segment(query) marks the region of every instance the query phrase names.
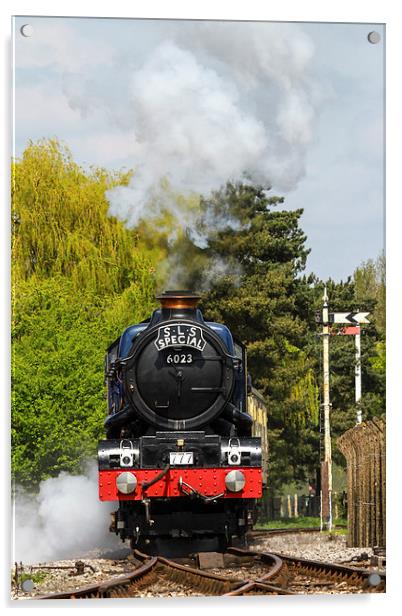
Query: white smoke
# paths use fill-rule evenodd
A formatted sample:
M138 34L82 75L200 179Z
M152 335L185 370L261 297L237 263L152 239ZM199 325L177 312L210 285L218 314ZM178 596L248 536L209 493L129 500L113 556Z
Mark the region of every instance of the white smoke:
M109 513L117 508L114 503L101 503L98 498L97 471L95 464L91 464L83 475L74 476L62 471L59 476L42 481L38 493L33 496L20 488L16 489L14 511L14 549L13 560L27 564L50 561L68 558L84 557L89 550L105 548L118 547L118 539L107 530L111 519Z
M226 261L218 257L213 257L209 262L208 269L203 272L202 280L201 278L199 291L205 291L211 288L214 283L227 277L230 278L231 283L239 287L241 283L241 277L243 272L240 264L234 262Z
M242 180L246 174L251 181L270 186L279 191L293 190L303 175L306 151L314 136L314 127L321 98L320 89L311 76L315 48L310 39L297 24L208 22L167 22L159 24L160 32L159 45L142 49L137 47L134 37L131 58L120 58L114 77L120 101L116 104L116 95L105 85L103 95L97 78L82 80L71 74L65 79L64 89L72 106L84 115L95 109L103 108L109 120L124 131L130 141L131 163L136 172L129 186L115 188L107 193L111 213L132 227L142 219L158 215L165 208L169 208L188 229L195 225L194 210L189 214L178 207L174 194L190 195L197 192L206 195L230 181ZM173 192L168 198L161 184L162 178L166 178ZM126 95L125 105L121 105L122 93Z
M201 65L192 53L170 42L161 44L139 70L132 77L131 88L134 105L135 138L137 146L136 174L128 188L122 187L109 191L110 213L126 220L129 226L135 226L140 218L149 216L151 201L159 208L168 206L160 189L160 179L166 177L173 188L186 195L193 192L204 193L220 186L223 178L240 177L249 164L256 168L263 152L267 145L263 124L252 116L242 112L238 105L239 94L234 84L226 81L210 68ZM234 143L238 153L234 155Z
M241 282L242 270L240 263L226 261L216 256L208 258L208 267L198 272L197 291L201 292L209 290L213 284L225 277L229 277L232 284L240 286ZM165 261L163 274L165 274L164 283L164 288L176 289L187 288L188 284L189 267L187 262L172 252Z

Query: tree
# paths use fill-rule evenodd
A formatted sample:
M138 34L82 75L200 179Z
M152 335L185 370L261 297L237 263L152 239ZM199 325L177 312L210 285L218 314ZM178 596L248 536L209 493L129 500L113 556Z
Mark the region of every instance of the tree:
M128 174L113 174L96 168L86 172L74 163L68 150L53 140L29 145L21 159L13 162L13 183L12 298L13 302L12 331L12 474L18 482L33 487L43 478L57 474L62 470L79 472L84 458L95 455L97 441L102 434L106 405L103 396L103 359L105 350L125 327L146 317L155 305L156 263L161 255L161 249L145 245L137 231L128 231L122 223L109 216L104 190L127 180Z
M362 364L364 383L364 392L362 396L362 406L366 419L385 413L386 389L385 385L386 377L386 345L385 341L386 313L386 263L384 251L375 260L371 259L361 264L354 272L355 295L356 303L370 310L370 318L371 324L367 329L367 334L363 351Z
M216 262L220 267L220 275L210 281L210 289L203 294L202 305L207 319L223 321L247 347L249 368L254 383L263 394L268 404L271 455L270 485L292 478L303 480L306 473L318 464L318 448L311 444L317 440L318 404L318 391L308 347L312 344L306 298L311 294L311 280L300 276L309 251L305 247L306 237L298 225L303 210L290 211L274 209L284 201L281 197L267 197L267 191L261 186L228 183L225 188L213 194L212 198L202 202L204 213L203 231L206 238L206 248L193 249L197 258L191 260L193 265L188 277L188 283L196 287L202 286L205 271L212 271Z
M360 265L355 271L353 276L355 287L355 296L356 302L361 304L371 310L371 321L380 336L385 339L386 304L385 300L386 290L386 267L385 254L382 252L376 260L370 259Z
M55 275L62 275L72 280L76 289L86 288L101 294L121 291L129 286L144 270L153 268L153 258L160 259L160 254L154 255L143 247L135 231L128 231L123 224L115 218L108 216L108 204L104 193L115 186L128 183L132 173L112 173L95 167L87 173L72 160L71 152L53 139L29 145L24 152L21 159L12 163L12 209L13 235L12 239L13 281L17 283L34 275L41 279Z
M371 261L356 270L354 276L338 283L330 279L326 281L330 312L370 311L370 325L362 326L361 345L362 393L361 406L364 420L383 414L385 410L385 346L381 325L378 329L378 323L385 322L380 318L376 319L376 297L380 296L374 277L375 269ZM356 424L355 383L355 343L354 336L333 335L330 339L330 387L331 409L331 433L333 444L333 456L336 464L345 465L344 457L337 451L336 440L341 434ZM320 282L316 287L315 310L322 308L322 298L324 283ZM316 371L319 376L320 388L322 385L322 375L321 356L317 363ZM333 334L340 328L333 327ZM385 296L385 286L382 292Z

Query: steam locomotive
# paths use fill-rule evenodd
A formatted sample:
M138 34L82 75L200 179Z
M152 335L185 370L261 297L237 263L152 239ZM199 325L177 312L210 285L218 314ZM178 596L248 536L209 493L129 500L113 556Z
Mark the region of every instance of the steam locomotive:
M223 324L205 321L197 305L200 297L190 291L168 291L157 297L161 304L149 319L129 327L107 350L105 370L109 414L105 422L106 439L99 442L98 452L100 500L118 502L118 509L112 516L111 530L125 540L129 538L131 545L149 553L170 554L186 552L224 550L236 536L241 543L255 520L256 504L262 495L266 453L266 416L261 415L261 400L254 418L248 413L248 400L250 392L245 346L234 341L229 329Z

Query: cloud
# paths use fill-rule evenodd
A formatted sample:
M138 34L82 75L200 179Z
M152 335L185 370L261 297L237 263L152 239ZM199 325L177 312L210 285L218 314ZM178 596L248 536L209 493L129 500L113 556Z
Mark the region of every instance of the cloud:
M160 189L163 177L168 180L172 193L207 195L229 180L250 180L284 192L295 189L305 172L305 155L314 138L314 131L321 95L319 85L312 77L310 68L314 55L314 45L296 24L205 22L169 22L154 24L158 35L151 44L145 36L123 38L113 47L92 22L83 29L70 22L63 23L59 20L33 19L34 35L29 39L16 35L17 70L36 72L40 79L35 86L19 85L17 91L17 133L40 137L68 135L68 144L95 163L106 164L120 162L136 170L131 185L108 192L110 212L133 226L150 213L151 202L157 215L161 208L170 208L175 214L177 202ZM183 218L183 226L195 226L190 214ZM135 23L133 32L140 32L140 24Z
M372 237L382 219L383 198L377 197L382 184L383 71L384 46L367 43L368 24L304 24L259 22L53 19L31 18L36 32L29 40L16 34L17 104L16 141L24 146L27 139L57 135L71 145L76 159L114 166L122 164L137 169L130 187L110 193L111 211L132 223L150 212L145 201L176 207L159 190L161 175L176 183L175 189L184 193L199 190L205 193L230 179L239 179L246 170L255 180L273 184L273 190L285 194L287 207L307 207L303 225L308 235L319 223L326 234L329 216L348 207L364 216L376 209L378 225L373 224ZM352 177L348 170L356 159L368 168L367 182L361 169ZM354 186L345 185L346 176L361 188L359 198ZM327 256L319 248L318 273ZM385 27L376 25L384 41ZM189 217L182 224L192 225Z
M59 72L68 71L82 71L89 67L109 65L113 60L115 53L114 47L104 40L101 45L99 44L94 47L94 42L89 36L85 36L69 25L67 20L53 19L49 18L33 19L26 21L32 23L34 29L31 37L23 37L17 28L15 39L16 69L38 69L49 68Z
M50 136L49 133L54 136L66 131L70 132L75 130L79 131L80 118L70 107L65 97L59 92L49 87L43 87L43 85L37 85L33 86L19 86L15 103L15 124L19 134L28 135L32 139Z
M122 148L122 156L111 155L105 162L127 159L127 164L138 171L132 183L127 189L110 193L111 212L124 218L134 225L144 213L147 201L156 197L162 176L167 177L173 189L186 194L194 192L209 193L230 179L241 179L246 173L253 181L274 185L277 190L293 190L303 176L305 153L314 136L314 124L319 104L319 88L308 71L315 51L311 40L296 24L205 22L168 22L154 25L159 32L159 45L148 45L143 38L134 37L112 47L95 28L87 29L91 36L59 20L34 19L34 36L29 39L16 35L17 68L55 70L69 108L54 94L46 92L47 101L41 101L38 88L33 91L39 118L35 124L32 110L23 110L27 94L23 87L18 89L19 108L17 125L20 134L31 123L38 135L38 124L65 133L76 124L82 126L83 150L88 150L87 144L101 142L100 150L93 150L96 159L107 150L101 137L96 138L96 133L113 135L110 150L119 142ZM127 141L127 145L117 137L119 130Z
M133 134L125 133L111 129L100 127L98 131L85 134L79 133L70 137L68 143L73 153L79 153L80 160L89 164L101 166L107 166L112 165L119 168L123 166L127 167L132 159L136 149Z
M306 151L313 139L320 98L319 87L308 71L315 50L309 38L293 26L292 30L279 24L271 24L265 29L243 24L196 24L185 28L169 25L167 39L152 49L125 74L129 83L128 97L123 116L115 109L115 123L130 124L134 135L132 165L137 171L130 186L109 191L110 212L133 226L149 212L148 203L158 201L168 207L159 190L161 177L166 177L173 188L183 194L199 193L208 194L229 180L241 180L247 175L254 182L274 186L276 190L287 191L294 189L303 176ZM87 82L88 88L84 95L80 84L81 113L85 114L93 105L94 88ZM77 100L77 91L72 87L66 92L70 101ZM103 96L104 111L112 115L110 100Z

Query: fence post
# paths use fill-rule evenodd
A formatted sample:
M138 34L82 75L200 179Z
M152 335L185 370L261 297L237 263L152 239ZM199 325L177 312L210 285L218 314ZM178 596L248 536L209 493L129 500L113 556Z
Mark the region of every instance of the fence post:
M335 520L339 518L338 499L338 493L336 492L333 493L334 509L334 516Z

